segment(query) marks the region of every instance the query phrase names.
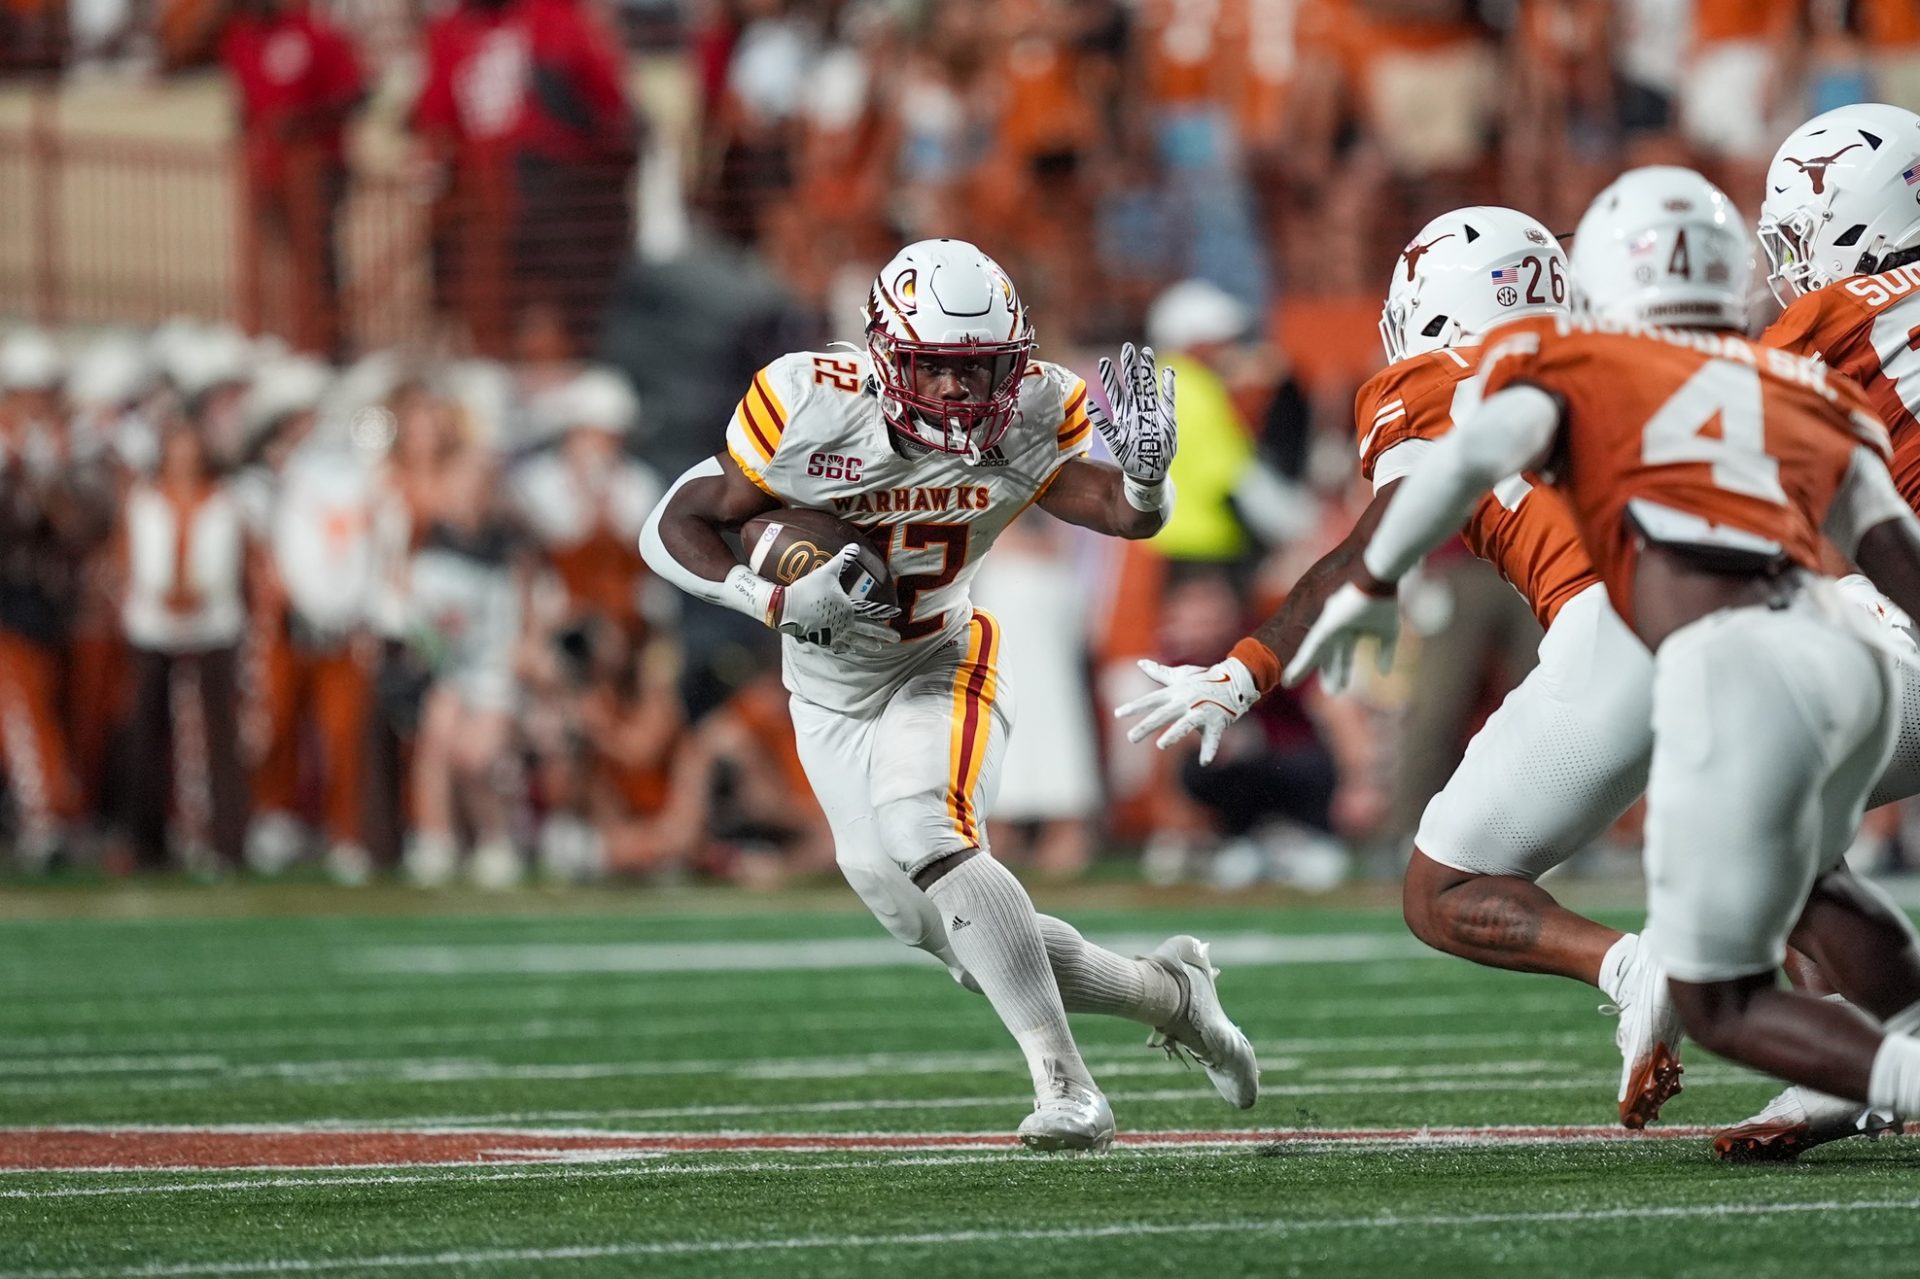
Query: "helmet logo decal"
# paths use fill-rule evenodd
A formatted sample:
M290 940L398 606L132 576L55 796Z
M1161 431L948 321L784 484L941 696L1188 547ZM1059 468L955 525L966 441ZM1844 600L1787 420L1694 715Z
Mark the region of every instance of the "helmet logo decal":
M1528 227L1524 232L1526 240L1534 244L1543 246L1549 242L1547 236L1537 228Z
M898 308L904 315L911 315L917 310L916 291L917 272L911 268L901 274L895 281L895 292Z
M1406 278L1410 283L1415 277L1415 270L1421 257L1439 243L1450 238L1455 238L1455 233L1445 233L1423 244L1416 241L1409 244L1401 255L1406 267Z
M1848 152L1858 148L1864 144L1856 142L1830 155L1813 158L1805 161L1790 156L1782 157L1810 179L1814 196L1823 194L1826 171L1828 167Z

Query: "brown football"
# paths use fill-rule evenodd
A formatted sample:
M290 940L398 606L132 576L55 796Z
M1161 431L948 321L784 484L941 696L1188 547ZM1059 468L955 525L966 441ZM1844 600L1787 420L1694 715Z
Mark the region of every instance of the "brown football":
M873 548L874 534L843 521L828 511L809 508L785 508L748 520L739 533L747 564L758 576L787 586L832 557L840 548L852 542L860 547L855 566L842 580L856 600L870 599L889 605L897 603L893 580L884 557Z

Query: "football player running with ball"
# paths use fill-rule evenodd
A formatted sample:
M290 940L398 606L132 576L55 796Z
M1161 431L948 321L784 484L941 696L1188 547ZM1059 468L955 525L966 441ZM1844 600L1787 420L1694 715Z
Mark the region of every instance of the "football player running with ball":
M1156 372L1152 351L1123 348L1119 366L1100 362L1110 414L1066 368L1033 359L1034 331L1007 274L971 243L933 239L907 246L881 272L868 295L865 351L784 355L758 373L729 425L726 449L682 475L646 525L641 550L652 569L691 594L752 616L785 634L783 664L801 760L833 830L838 862L847 880L896 939L939 956L960 983L985 995L1026 1056L1037 1099L1018 1136L1036 1150L1101 1150L1113 1140L1114 1118L1072 1039L1068 1011L1123 1016L1154 1028L1150 1042L1194 1056L1229 1103L1252 1106L1259 1076L1250 1043L1221 1010L1205 945L1176 936L1139 960L1088 944L1070 924L1037 913L1022 885L990 854L985 831L1011 718L1010 695L996 674L1000 625L969 602L968 585L996 536L1033 502L1060 519L1113 536L1144 539L1162 528L1174 500L1166 474L1176 445L1173 374ZM721 534L782 506L825 509L866 531L888 557L898 608L852 597L842 575L859 551L854 544L784 588L742 565ZM1100 431L1118 467L1087 458L1092 430Z
M1524 320L1488 335L1477 409L1412 474L1285 668L1286 680L1347 664L1360 637L1390 641L1397 629L1396 581L1462 523L1487 491L1517 473L1553 477L1615 609L1654 654L1646 853L1649 901L1645 943L1664 971L1686 1033L1722 1056L1829 1095L1903 1114L1920 1114L1920 940L1903 914L1844 872L1842 859L1895 745L1900 705L1895 638L1822 574L1831 543L1910 615L1920 608L1920 525L1888 475L1888 434L1863 392L1819 362L1745 341L1751 241L1723 193L1683 168L1632 170L1595 199L1576 233L1573 264L1583 318ZM1789 939L1811 955L1852 1008L1777 986Z
M1545 631L1537 665L1475 735L1456 771L1423 813L1403 884L1404 915L1412 932L1433 948L1489 966L1570 977L1600 987L1622 1016L1616 1037L1623 1056L1618 1098L1621 1122L1636 1129L1652 1121L1679 1086L1679 1027L1660 974L1639 939L1567 910L1535 881L1607 829L1643 791L1652 740L1649 719L1652 662L1644 646L1614 614L1561 493L1515 474L1479 499L1461 532L1467 544L1525 596ZM1360 389L1354 413L1361 471L1376 495L1348 538L1305 573L1279 611L1212 668L1142 666L1165 687L1119 710L1140 717L1128 734L1136 742L1156 732L1162 749L1197 731L1204 765L1227 727L1266 693L1405 485L1478 402L1482 341L1490 330L1513 319L1564 314L1569 288L1566 258L1555 239L1535 220L1511 209L1471 206L1442 215L1425 226L1396 262L1380 324L1389 365Z

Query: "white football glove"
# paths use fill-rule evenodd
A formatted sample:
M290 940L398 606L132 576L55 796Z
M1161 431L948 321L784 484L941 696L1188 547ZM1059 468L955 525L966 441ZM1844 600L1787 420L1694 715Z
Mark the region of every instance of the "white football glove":
M1282 675L1286 687L1295 687L1317 668L1321 674L1322 687L1330 694L1343 693L1351 679L1354 649L1361 637L1372 636L1378 641L1378 668L1383 674L1391 669L1399 624L1398 596L1374 596L1349 581L1338 588L1328 599Z
M829 560L777 592L770 603L767 624L787 635L828 647L834 652L879 653L901 637L884 623L900 613L897 607L872 601L855 601L840 579L855 562L859 547L850 543Z
M1212 761L1226 727L1236 721L1261 698L1252 674L1239 659L1230 657L1211 667L1188 666L1170 667L1143 658L1138 665L1148 676L1165 686L1115 709L1116 718L1139 714L1143 717L1128 729L1128 741L1138 742L1157 729L1169 725L1154 744L1164 751L1196 730L1201 733L1199 760L1203 767Z
M1111 417L1088 397L1087 413L1125 475L1139 484L1157 485L1165 480L1177 447L1174 371L1170 368L1156 374L1155 355L1150 347L1135 348L1130 342L1122 347L1118 374L1111 360L1104 357L1099 361L1100 378L1113 411Z

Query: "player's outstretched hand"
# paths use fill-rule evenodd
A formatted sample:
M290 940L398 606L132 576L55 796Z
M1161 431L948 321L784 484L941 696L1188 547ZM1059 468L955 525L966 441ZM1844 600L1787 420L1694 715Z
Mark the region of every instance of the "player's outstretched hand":
M1119 370L1104 356L1099 362L1099 375L1111 408L1111 416L1088 397L1087 413L1115 459L1127 476L1142 484L1155 485L1165 480L1177 446L1174 371L1170 368L1157 372L1152 348L1135 348L1130 342L1122 347Z
M859 547L850 543L837 554L781 591L775 603L776 617L770 619L777 630L808 642L822 644L837 652L877 653L899 640L899 635L885 623L900 613L897 607L870 601L855 601L844 584L844 577L855 564Z
M1138 664L1143 671L1164 687L1115 709L1115 717L1142 716L1128 731L1128 740L1137 743L1156 730L1166 727L1154 744L1164 751L1197 730L1201 735L1199 762L1204 766L1213 760L1225 729L1260 699L1252 672L1237 658L1229 658L1211 667L1188 666L1170 667L1143 658Z
M1369 635L1378 641L1378 665L1382 674L1391 669L1399 624L1397 596L1369 594L1350 580L1332 593L1282 674L1286 687L1295 687L1317 668L1321 673L1322 685L1328 693L1343 693L1351 679L1354 648L1360 639Z

